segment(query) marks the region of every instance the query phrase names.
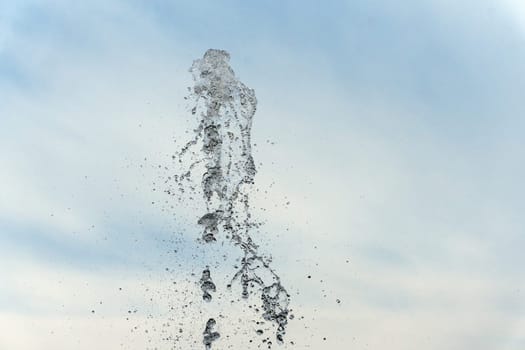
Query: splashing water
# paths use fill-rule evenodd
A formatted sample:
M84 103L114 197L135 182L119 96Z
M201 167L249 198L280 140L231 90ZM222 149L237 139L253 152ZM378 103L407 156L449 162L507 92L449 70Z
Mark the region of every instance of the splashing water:
M206 269L202 272L202 276L200 281L201 283L201 289L203 293L203 300L208 302L212 300L212 296L209 292L214 292L216 291L216 287L211 278L211 274L209 269L207 266Z
M213 342L220 338L220 333L219 333L215 331L214 330L216 323L215 319L211 318L207 321L203 335L203 342L207 350L210 349Z
M240 283L243 298L248 298L252 295L259 295L262 305L264 319L276 324L276 338L279 343L283 341L289 313L289 295L282 285L279 277L269 265L269 260L258 252L258 246L253 242L250 234L258 225L251 220L251 214L248 191L253 184L256 171L251 148L251 129L257 103L254 91L238 80L228 62L230 57L226 51L211 49L204 54L202 59L196 59L190 69L194 80L194 86L190 90L190 99L193 103L191 113L197 117L199 123L192 138L177 155L180 163L183 156L201 144L201 148L196 153L196 158L182 175L174 177L182 193L188 186L187 181L198 164L204 167L201 183L206 210L197 223L203 227L201 242L207 244L216 242L218 236L222 235L241 249L243 255L240 266L227 287L231 287L233 283ZM215 291L216 287L211 278L210 270L206 266L200 281L204 300L210 302L212 298L210 293ZM207 322L203 336L203 341L207 349L211 347L211 343L219 337L219 333L211 331L217 322L212 318Z

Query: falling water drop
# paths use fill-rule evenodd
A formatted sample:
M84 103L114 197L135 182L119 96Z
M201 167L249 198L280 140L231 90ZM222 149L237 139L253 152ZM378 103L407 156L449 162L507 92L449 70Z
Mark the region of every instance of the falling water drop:
M246 299L258 294L263 311L262 317L276 325L276 340L282 343L288 320L290 298L278 275L270 266L270 261L261 254L252 239L251 234L254 227L251 216L249 192L257 172L252 154L251 135L252 122L257 106L255 92L238 80L229 64L230 55L224 50L208 49L202 58L194 61L190 69L194 80L194 85L190 90L189 100L193 102L191 113L199 121L192 138L176 156L180 161L189 151L200 145L200 149L191 153L195 158L191 165L181 175L173 177L182 193L188 187L186 180L190 177L194 168L198 164L203 165L201 184L204 199L207 209L197 222L202 228L202 243L213 244L219 239L228 239L234 245L241 249L242 256L241 263L227 287L238 281L242 289L241 296ZM209 267L203 271L200 283L204 301L212 301L211 292L216 291L216 285L212 282ZM207 349L211 348L211 343L219 337L219 333L212 331L217 322L211 317L206 324L204 335L204 343Z

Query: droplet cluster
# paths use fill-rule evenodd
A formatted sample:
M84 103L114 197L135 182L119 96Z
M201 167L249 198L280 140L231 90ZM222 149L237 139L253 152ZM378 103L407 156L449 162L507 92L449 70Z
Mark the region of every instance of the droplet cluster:
M263 319L276 325L276 340L282 343L289 316L289 296L278 275L270 266L270 259L260 254L251 234L259 225L252 220L249 197L250 189L253 185L256 169L252 154L251 137L252 121L256 111L257 103L254 90L249 88L238 80L229 64L229 55L226 51L211 49L204 54L203 58L195 60L190 69L194 82L188 98L192 104L191 113L198 121L193 137L176 156L183 165L182 158L190 155L192 163L178 175L173 177L181 193L192 186L190 180L198 168L202 170L200 183L206 210L196 222L202 227L201 243L206 244L217 243L218 239L225 240L240 248L241 254L240 264L227 287L231 288L236 283L240 284L242 298L247 299L256 294L260 299ZM212 293L218 288L211 279L210 266L203 270L200 282L204 302L212 301ZM217 322L211 317L206 324L203 336L203 341L207 349L211 348L212 342L219 338L219 333L213 330Z

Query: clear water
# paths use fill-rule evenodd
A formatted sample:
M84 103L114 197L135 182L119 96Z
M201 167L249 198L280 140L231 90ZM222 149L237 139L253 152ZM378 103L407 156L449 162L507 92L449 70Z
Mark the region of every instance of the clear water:
M275 335L277 342L283 342L290 311L289 307L290 297L283 285L279 276L270 266L270 260L260 253L257 245L252 239L251 232L260 225L252 220L249 191L254 185L256 169L252 154L251 135L252 121L258 105L254 90L243 84L236 76L229 64L230 55L226 51L209 49L202 58L194 61L190 69L194 82L188 98L191 105L190 111L196 118L198 123L192 137L176 156L183 165L183 157L190 157L191 163L178 176L173 177L181 192L193 190L191 179L195 176L199 178L206 209L195 224L202 226L202 233L200 240L203 245L212 245L225 240L239 248L242 256L240 263L232 274L233 278L226 286L216 286L212 280L212 272L207 265L203 271L200 281L203 302L213 302L212 293L219 289L231 289L234 284L240 284L242 299L259 298L262 320L275 324ZM219 333L213 330L217 323L216 319L210 316L203 331L203 343L207 349L220 337ZM202 168L202 173L194 173Z

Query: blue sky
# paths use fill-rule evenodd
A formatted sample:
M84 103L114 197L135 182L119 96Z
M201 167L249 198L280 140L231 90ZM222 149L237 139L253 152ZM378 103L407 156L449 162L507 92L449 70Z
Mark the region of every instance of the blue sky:
M195 212L152 190L165 173L158 169L187 137L192 125L182 99L190 82L189 65L208 48L223 48L231 53L232 65L241 80L256 91L259 104L254 123L255 158L260 164L256 182L267 194L254 195L254 206L267 208L256 213L266 222L266 235L260 238L292 292L297 314L305 317L290 324L290 337L296 341L295 349L349 346L356 349L524 349L525 323L523 256L524 139L525 37L525 7L518 1L257 1L94 1L73 4L66 1L0 1L0 253L2 257L0 296L0 327L0 348L17 349L115 348L138 349L155 336L132 334L124 317L129 307L161 309L186 297L168 293L164 282L173 277L193 293L187 274L200 268L202 249L196 242ZM146 306L150 294L145 289L158 291L158 304ZM148 324L147 313L137 313L136 324ZM104 303L94 317L89 311L103 299ZM171 278L163 270L165 265L174 266ZM125 298L116 291L125 285ZM177 255L166 253L174 245Z

